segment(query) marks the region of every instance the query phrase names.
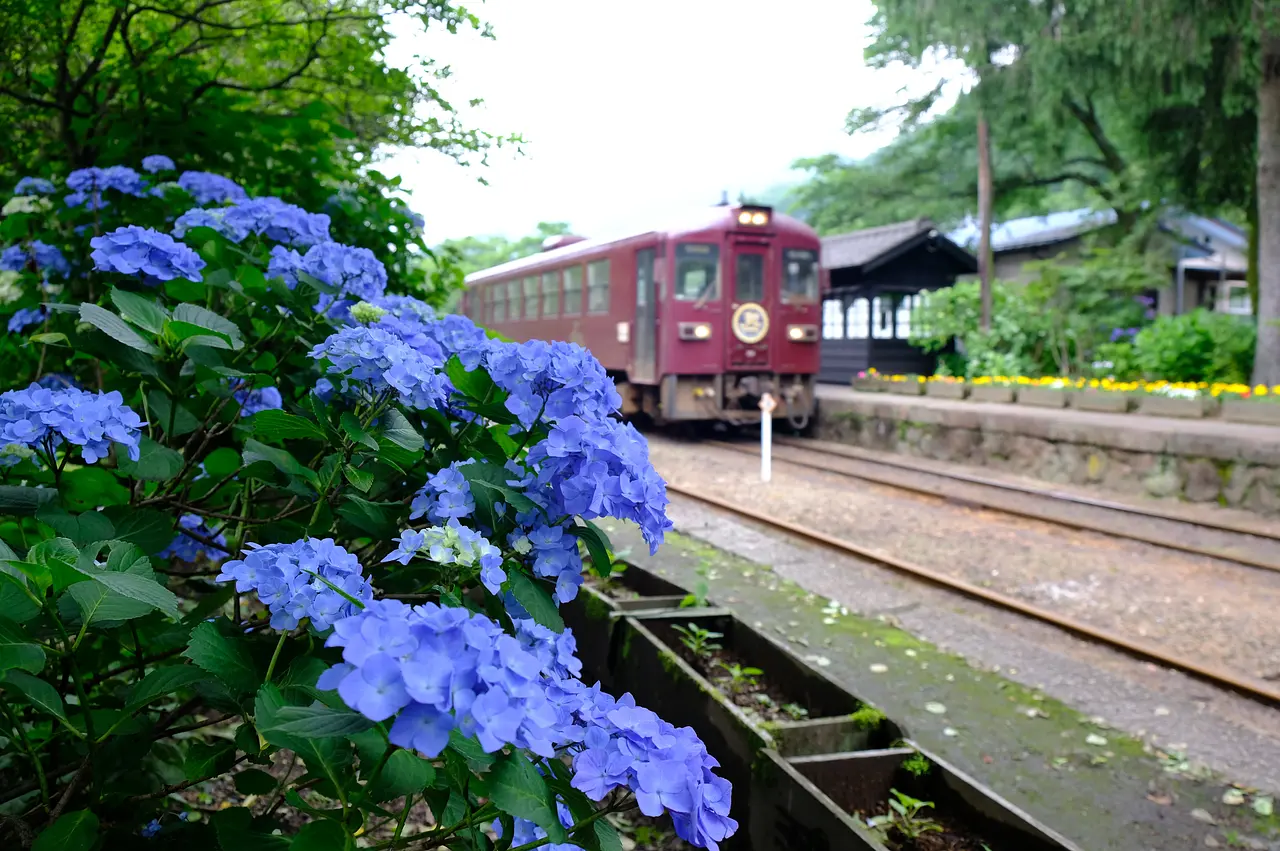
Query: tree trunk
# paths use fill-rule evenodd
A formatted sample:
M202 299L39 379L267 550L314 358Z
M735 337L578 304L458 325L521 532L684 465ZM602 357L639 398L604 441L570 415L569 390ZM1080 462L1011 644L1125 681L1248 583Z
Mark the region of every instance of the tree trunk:
M1254 384L1280 385L1280 35L1269 15L1262 15L1261 40L1262 76L1258 92L1258 149L1257 172L1258 260L1257 346L1253 374Z
M985 113L980 109L978 119L978 200L980 224L978 266L981 285L981 329L989 332L992 322L992 255L990 242L992 225L993 189L990 156L989 128Z

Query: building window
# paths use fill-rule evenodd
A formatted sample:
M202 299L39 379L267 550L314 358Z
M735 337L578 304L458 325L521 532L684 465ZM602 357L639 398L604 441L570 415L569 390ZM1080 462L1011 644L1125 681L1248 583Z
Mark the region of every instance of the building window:
M676 268L674 294L677 300L703 303L720 300L719 247L713 244L682 243L676 247L675 256Z
M560 273L556 271L543 274L541 278L542 294L542 317L547 318L553 318L559 314L560 286Z
M610 261L606 259L590 263L587 268L588 286L587 307L588 313L607 313L609 309L609 289Z
M897 339L907 340L910 336L911 330L911 312L917 298L913 295L902 295L897 303L896 312L896 322L895 335Z
M492 302L492 320L495 322L502 322L506 320L507 314L506 286L505 282L499 282L491 285L490 290Z
M869 304L866 298L857 298L849 306L847 310L848 339L866 339L869 335Z
M929 292L922 291L912 296L912 303L911 320L914 331L918 337L930 336L930 327L928 311L928 300Z
M564 293L563 316L576 316L581 314L582 308L582 266L574 266L564 270Z
M1218 286L1216 309L1220 312L1237 315L1252 315L1252 304L1247 283L1224 282Z
M831 299L823 302L823 339L839 340L844 338L844 310L842 301L838 299Z
M817 301L819 288L818 273L818 260L816 252L807 250L788 249L783 253L784 275L782 294L783 302L789 304L813 303Z
M518 279L507 282L508 314L509 320L514 321L521 319L521 283Z
M524 295L524 319L537 319L539 314L539 304L540 300L539 279L536 275L524 279L523 285Z
M893 298L874 297L871 304L872 324L872 339L893 339Z

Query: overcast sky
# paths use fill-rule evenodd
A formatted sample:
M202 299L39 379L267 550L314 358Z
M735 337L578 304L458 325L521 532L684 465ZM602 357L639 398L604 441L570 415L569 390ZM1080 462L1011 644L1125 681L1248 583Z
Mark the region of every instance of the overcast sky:
M657 216L718 201L721 191L755 193L798 178L789 166L796 158L832 152L861 157L887 141L888 135L848 137L843 130L845 116L852 107L891 103L902 85L921 86L920 78L902 70L872 72L861 59L871 8L869 0L649 0L641 5L608 0L489 0L472 8L495 27L496 40L442 33L402 40L395 51L417 50L454 68L444 92L461 108L470 97L483 97L484 106L463 111L464 121L497 133L519 133L527 140L522 157L496 152L487 168L463 168L435 152L405 151L395 154L383 168L402 177L413 192L412 206L426 218L428 242L469 235L530 234L538 221L568 221L577 233L594 236L651 226Z

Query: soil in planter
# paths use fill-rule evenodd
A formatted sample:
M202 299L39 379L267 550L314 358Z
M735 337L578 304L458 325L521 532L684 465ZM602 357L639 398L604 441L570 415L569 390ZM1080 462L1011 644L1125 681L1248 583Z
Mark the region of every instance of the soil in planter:
M713 651L707 656L698 656L680 642L676 642L675 648L682 658L716 686L731 701L751 713L767 721L780 721L803 720L808 714L805 707L800 706L768 680L768 671L754 678L754 683L742 683L735 689L731 687L732 680L724 666L738 665L743 668L754 667L742 657L727 649Z
M623 848L632 848L636 851L687 851L694 848L675 834L669 815L656 818L647 817L636 809L629 812L610 817L610 821L618 832L624 839Z
M889 828L887 838L879 831L873 831L876 835L882 837L890 851L1017 851L1004 847L993 845L981 839L943 814L936 814L930 808L924 812L930 821L942 827L940 832L933 831L922 834L913 840L905 838L895 827ZM890 811L887 802L883 802L871 812L857 812L862 824L866 824L869 818L886 814Z
M586 583L609 598L622 601L638 599L642 596L637 592L628 588L619 581L612 581L588 574L586 578Z

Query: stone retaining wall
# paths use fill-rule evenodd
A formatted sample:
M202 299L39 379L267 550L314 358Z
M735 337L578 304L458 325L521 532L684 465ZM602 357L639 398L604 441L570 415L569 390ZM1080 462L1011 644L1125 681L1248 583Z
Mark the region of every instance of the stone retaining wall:
M1203 421L1197 424L1084 412L1028 411L1009 406L854 393L820 400L818 438L873 449L1004 470L1049 481L1091 485L1118 492L1223 504L1267 515L1280 514L1280 430L1254 426L1255 431L1225 423L1213 428Z

